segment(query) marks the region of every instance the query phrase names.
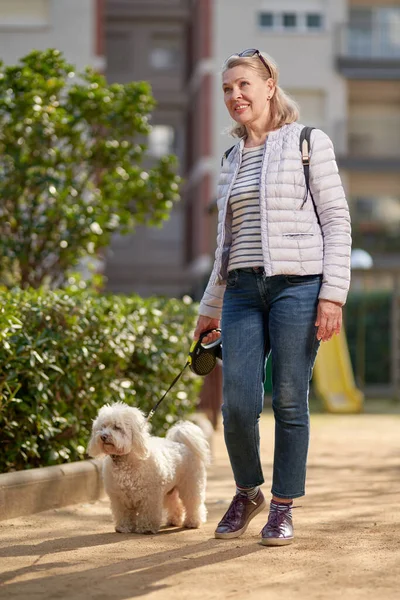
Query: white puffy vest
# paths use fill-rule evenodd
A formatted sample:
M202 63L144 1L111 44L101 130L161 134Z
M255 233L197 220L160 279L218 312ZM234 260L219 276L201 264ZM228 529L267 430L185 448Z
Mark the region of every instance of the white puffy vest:
M292 275L323 274L323 279L319 297L344 304L347 296L350 280L351 225L348 207L335 159L332 142L325 133L318 129L312 130L310 156L310 188L314 201L308 196L305 202L306 186L299 144L300 133L303 126L297 123L292 123L270 133L266 141L260 179L260 211L264 268L267 277L281 274ZM220 319L227 271L231 238L231 224L226 214L230 193L241 163L244 141L240 140L223 162L218 185L218 231L214 267L200 305L199 314Z

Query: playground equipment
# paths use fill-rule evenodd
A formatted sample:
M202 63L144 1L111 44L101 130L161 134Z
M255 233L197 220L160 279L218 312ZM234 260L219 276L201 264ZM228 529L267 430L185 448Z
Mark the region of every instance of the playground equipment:
M344 328L343 327L339 335L334 335L330 341L322 343L319 349L313 372L313 382L316 393L321 400L326 410L332 413L357 413L362 411L364 397L362 392L356 387Z

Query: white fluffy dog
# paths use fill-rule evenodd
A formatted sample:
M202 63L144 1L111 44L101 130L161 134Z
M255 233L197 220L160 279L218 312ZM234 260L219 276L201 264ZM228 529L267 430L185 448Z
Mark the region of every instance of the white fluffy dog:
M178 423L169 430L165 439L150 435L148 422L141 411L122 402L102 407L93 423L92 434L88 447L88 454L93 457L106 454L103 469L105 489L111 500L111 507L117 532L156 533L162 524L163 508L167 513L167 524L179 527L198 528L206 519L205 495L206 481L206 466L209 462L210 454L208 443L201 429L193 423L186 421Z

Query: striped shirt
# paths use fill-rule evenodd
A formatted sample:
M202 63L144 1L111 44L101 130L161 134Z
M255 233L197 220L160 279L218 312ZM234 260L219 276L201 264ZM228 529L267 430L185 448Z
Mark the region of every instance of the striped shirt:
M261 166L264 149L264 145L256 147L243 149L243 156L241 165L229 199L229 208L232 214L232 242L230 250L228 271L239 268L263 266L263 259L261 237L261 227L259 201L259 186Z

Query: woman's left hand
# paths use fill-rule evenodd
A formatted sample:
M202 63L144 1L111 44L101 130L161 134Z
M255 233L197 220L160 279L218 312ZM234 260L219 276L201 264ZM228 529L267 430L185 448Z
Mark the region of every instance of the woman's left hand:
M331 339L334 334L339 334L342 326L342 307L340 304L327 300L321 299L318 304L317 313L317 318L315 324L318 328L317 335L317 340L327 341Z

